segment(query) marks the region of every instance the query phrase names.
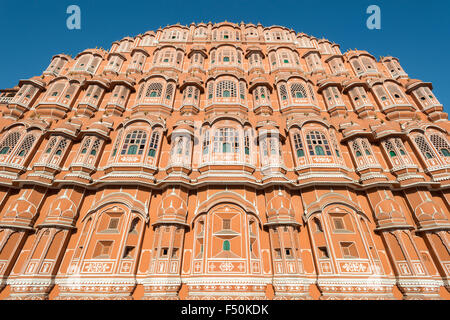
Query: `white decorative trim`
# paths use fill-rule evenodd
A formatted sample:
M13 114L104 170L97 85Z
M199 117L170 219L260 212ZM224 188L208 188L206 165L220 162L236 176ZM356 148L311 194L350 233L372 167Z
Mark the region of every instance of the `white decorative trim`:
M272 282L272 278L247 278L233 277L235 278L225 277L222 278L218 277L208 277L204 276L206 277L184 278L182 279L182 283L189 285L219 285L223 284L232 285L266 285Z

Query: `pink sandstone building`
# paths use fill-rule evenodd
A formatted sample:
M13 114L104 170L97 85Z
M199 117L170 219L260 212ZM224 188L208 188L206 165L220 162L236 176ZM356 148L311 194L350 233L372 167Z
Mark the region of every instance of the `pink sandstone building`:
M75 56L55 55L42 75L20 81L15 88L0 90L0 299L449 299L450 162L449 123L442 106L432 92L432 83L411 79L394 56L377 59L366 51L354 50L341 53L339 45L282 27L222 22L217 24L174 25L114 42L110 50L88 49Z

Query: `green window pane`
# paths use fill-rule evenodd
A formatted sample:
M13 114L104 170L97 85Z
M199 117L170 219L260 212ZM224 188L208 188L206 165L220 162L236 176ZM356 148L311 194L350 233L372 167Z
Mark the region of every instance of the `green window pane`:
M222 151L223 153L227 153L231 152L231 145L228 143L224 143L222 146Z
M315 149L315 154L318 155L325 155L324 150L321 146L316 146Z
M223 243L223 251L230 251L230 242L227 240L226 239Z
M128 153L127 154L133 155L137 153L137 149L138 149L137 145L131 145L128 150Z

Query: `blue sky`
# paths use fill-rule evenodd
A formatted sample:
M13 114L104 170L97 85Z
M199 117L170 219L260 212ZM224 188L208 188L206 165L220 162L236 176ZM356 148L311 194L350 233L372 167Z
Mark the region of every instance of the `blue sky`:
M20 1L0 0L0 28L2 35L2 48L0 52L0 88L14 87L19 80L42 74L54 54L65 53L73 56L87 48L103 47L108 50L112 42L127 36L132 36L179 22L187 25L193 22L223 21L260 23L265 26L282 25L320 38L324 37L341 45L342 52L355 48L368 51L376 57L391 55L399 58L402 65L410 77L433 83L436 96L444 105L446 112L450 112L450 0L430 0L426 1L402 0L381 1L371 0L315 1L311 0L257 1L240 0L210 1L183 0L159 1L74 0L70 1L26 0ZM373 3L381 8L382 30L369 30L366 26L366 8ZM66 26L67 6L77 4L81 9L81 30L68 30Z

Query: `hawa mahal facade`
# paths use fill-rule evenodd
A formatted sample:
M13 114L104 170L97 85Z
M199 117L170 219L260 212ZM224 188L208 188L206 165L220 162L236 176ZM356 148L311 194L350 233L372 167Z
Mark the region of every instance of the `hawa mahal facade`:
M339 45L282 27L222 22L218 24L174 25L114 42L110 50L88 49L75 56L55 55L42 75L20 81L15 88L0 90L0 299L449 299L450 161L449 122L441 104L432 92L432 83L409 78L396 57L376 58L366 51L352 50L342 54Z

